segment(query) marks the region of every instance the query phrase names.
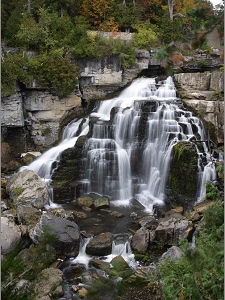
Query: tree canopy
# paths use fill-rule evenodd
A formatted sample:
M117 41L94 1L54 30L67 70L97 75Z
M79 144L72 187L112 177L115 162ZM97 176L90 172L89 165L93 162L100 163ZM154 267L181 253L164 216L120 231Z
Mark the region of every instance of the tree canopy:
M33 51L38 54L39 59L57 52L62 54L59 60L61 70L63 66L68 66L68 62L65 56L69 48L73 60L81 58L94 58L98 59L104 56L115 54L119 54L121 66L125 68L132 65L135 58L134 49L150 49L157 46L165 47L173 41L191 42L197 31L208 32L217 25L219 33L223 35L223 5L215 11L210 1L204 0L80 0L2 0L2 35L3 45L16 48L22 51ZM133 39L128 45L112 39L108 40L89 32L90 30L115 32L124 31L134 33ZM15 60L18 73L13 80L22 78L21 60ZM61 77L54 81L57 89L64 89L63 95L67 94L62 84L60 88L60 82L64 82ZM15 83L10 87L4 84L8 91L14 89ZM54 62L49 58L49 63L53 64L51 70L55 69ZM11 57L5 58L5 62L12 62ZM26 70L28 64L24 61ZM67 83L68 91L71 89Z

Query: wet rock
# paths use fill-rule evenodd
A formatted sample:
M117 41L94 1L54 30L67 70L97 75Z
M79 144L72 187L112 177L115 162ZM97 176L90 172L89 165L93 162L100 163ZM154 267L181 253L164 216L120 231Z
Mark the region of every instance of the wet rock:
M172 260L178 260L182 257L183 253L180 248L176 246L173 246L169 248L162 256L160 260L162 261L163 260L167 258L171 259Z
M16 226L14 222L10 221L10 219L6 217L1 217L1 254L4 255L5 255L11 252L20 241L21 239L21 235L20 228L17 226Z
M132 242L131 244L133 249L141 253L145 253L147 250L149 246L149 231L146 229L142 227L138 230L137 230L132 238Z
M113 211L109 214L117 218L121 218L126 216L125 215L117 211Z
M178 143L174 146L170 168L168 176L167 189L168 187L167 200L166 200L172 207L181 206L186 209L193 204L196 198L196 194L198 189L198 157L195 145L189 142L182 141Z
M100 269L106 271L110 269L110 264L107 262L105 262L99 259L94 259L91 263L95 268Z
M97 209L102 209L109 208L110 204L109 206L109 198L105 196L101 197L100 197L94 200L94 208Z
M36 299L38 299L42 297L47 296L55 291L58 287L62 285L63 278L62 280L62 278L63 274L61 270L53 268L48 268L43 270L42 270L40 274L36 280L34 282L34 289L33 287L34 292L37 296L36 295Z
M102 256L109 255L111 252L112 246L112 242L113 236L112 238L112 233L108 232L104 233L102 233L95 237L87 244L86 251L87 254L95 256Z
M34 154L27 152L29 153L26 153L23 157L22 155L21 161L22 165L28 165L36 159L36 156Z
M8 193L10 197L13 201L16 206L23 204L30 205L36 208L43 208L47 204L48 204L50 199L48 190L46 185L44 181L32 170L24 170L23 172L15 173L8 179L6 188Z
M42 235L44 228L48 228L50 233L55 237L55 241L52 245L58 255L67 256L74 256L78 255L79 251L80 239L80 232L77 224L74 222L56 216L51 214L43 214L39 222L35 227L31 236L31 237L34 242L38 242L38 241Z
M84 209L89 208L93 205L93 201L91 197L85 196L87 197L81 197L76 199L76 205L79 207Z
M182 239L188 238L188 237L190 233L193 229L192 222L188 221L185 217L177 213L172 214L174 215L170 215L161 220L158 226L155 231L156 236L156 240L164 244L165 245L178 245Z
M117 256L113 258L110 263L115 270L115 271L120 272L130 268L129 266L122 256Z

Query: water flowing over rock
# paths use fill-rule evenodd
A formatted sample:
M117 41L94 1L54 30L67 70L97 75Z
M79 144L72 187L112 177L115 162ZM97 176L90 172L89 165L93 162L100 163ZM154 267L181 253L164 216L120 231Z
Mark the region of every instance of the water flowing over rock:
M113 236L112 235L110 232L105 232L107 233L102 233L95 237L87 244L86 253L90 255L101 256L109 255L111 253Z
M110 205L129 206L132 199L136 199L148 212L158 211L175 196L176 198L179 188L179 205L182 205L182 197L187 203L187 198L194 197L193 201L197 200L197 184L204 187L206 178L211 181L215 173L213 165L208 165L208 174L205 178L204 171L211 158L206 141L207 135L201 120L188 111L176 95L176 90L172 78L168 77L165 81L154 78L138 78L116 98L98 102L95 108L89 117L71 122L64 130L62 141L59 145L49 150L39 158L28 166L43 178L48 178L54 190L54 199L55 203L62 201L73 201L85 195L92 193L109 197ZM183 188L185 180L180 179L175 182L175 175L169 175L170 165L172 160L173 166L178 172L180 165L174 165L174 157L179 149L180 145L186 145L180 164L186 164L191 179L194 184L191 188ZM204 197L205 189L201 190L201 197ZM171 179L167 188L168 174ZM204 151L204 157L201 159L201 151ZM192 171L190 175L190 165Z
M50 199L48 189L44 181L32 170L25 170L22 172L16 173L11 176L8 180L6 189L11 199L12 199L16 206L23 204L30 205L37 208L43 208L47 204L48 204Z
M46 227L48 229L50 234L55 238L55 242L53 243L53 247L54 247L58 255L67 256L75 256L79 253L80 237L80 232L77 224L68 220L61 218L51 214L43 214L39 222L34 228L32 238L34 242L38 242L43 233L43 231Z

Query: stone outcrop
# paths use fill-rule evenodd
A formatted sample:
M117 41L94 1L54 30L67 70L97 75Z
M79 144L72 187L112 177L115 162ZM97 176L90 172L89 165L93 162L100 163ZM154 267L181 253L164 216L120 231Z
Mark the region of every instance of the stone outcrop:
M224 73L219 71L214 71L210 73L185 73L175 74L174 77L176 83L179 90L180 96L184 102L187 107L191 110L204 121L205 121L208 128L213 126L215 129L215 136L210 132L214 142L222 144L224 143L224 103L223 99L224 85Z
M21 172L15 173L8 179L6 188L8 195L9 193L10 198L16 206L23 204L29 205L27 206L32 206L39 209L44 207L45 205L49 203L50 198L49 194L48 189L44 181L32 170L25 170Z
M193 222L188 221L185 217L177 213L168 216L162 219L159 224L155 231L156 239L157 241L162 243L166 245L179 245L182 239L186 239L191 234L189 233L193 230L192 223Z
M69 257L78 255L79 251L80 239L80 233L78 225L74 222L61 218L51 214L44 214L34 228L33 233L31 237L34 242L38 242L42 235L45 228L49 229L49 234L52 235L55 241L52 244L57 254L63 256L69 256Z
M154 245L158 243L162 245L169 246L175 246L179 245L182 239L188 239L193 229L192 221L188 220L185 216L177 212L173 208L166 213L165 217L158 220L153 216L146 216L139 221L139 223L141 226L134 234L132 238L131 243L132 248L140 253L146 253L149 249L153 249ZM176 256L175 250L173 253L173 248L167 256Z
M7 97L2 97L1 102L1 125L10 127L13 126L20 127L24 126L24 120L23 109L22 96L20 92L19 91L15 94L11 95Z

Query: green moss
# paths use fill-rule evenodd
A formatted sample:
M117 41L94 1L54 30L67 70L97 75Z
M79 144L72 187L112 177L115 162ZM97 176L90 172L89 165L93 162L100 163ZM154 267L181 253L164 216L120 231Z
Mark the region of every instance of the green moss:
M13 192L16 197L17 197L23 193L24 189L25 188L19 187L15 187L14 189L13 187Z
M174 146L173 152L173 156L169 176L169 183L173 191L179 194L188 196L189 197L194 197L196 193L197 189L197 153L194 145L193 145L188 142L180 142Z

